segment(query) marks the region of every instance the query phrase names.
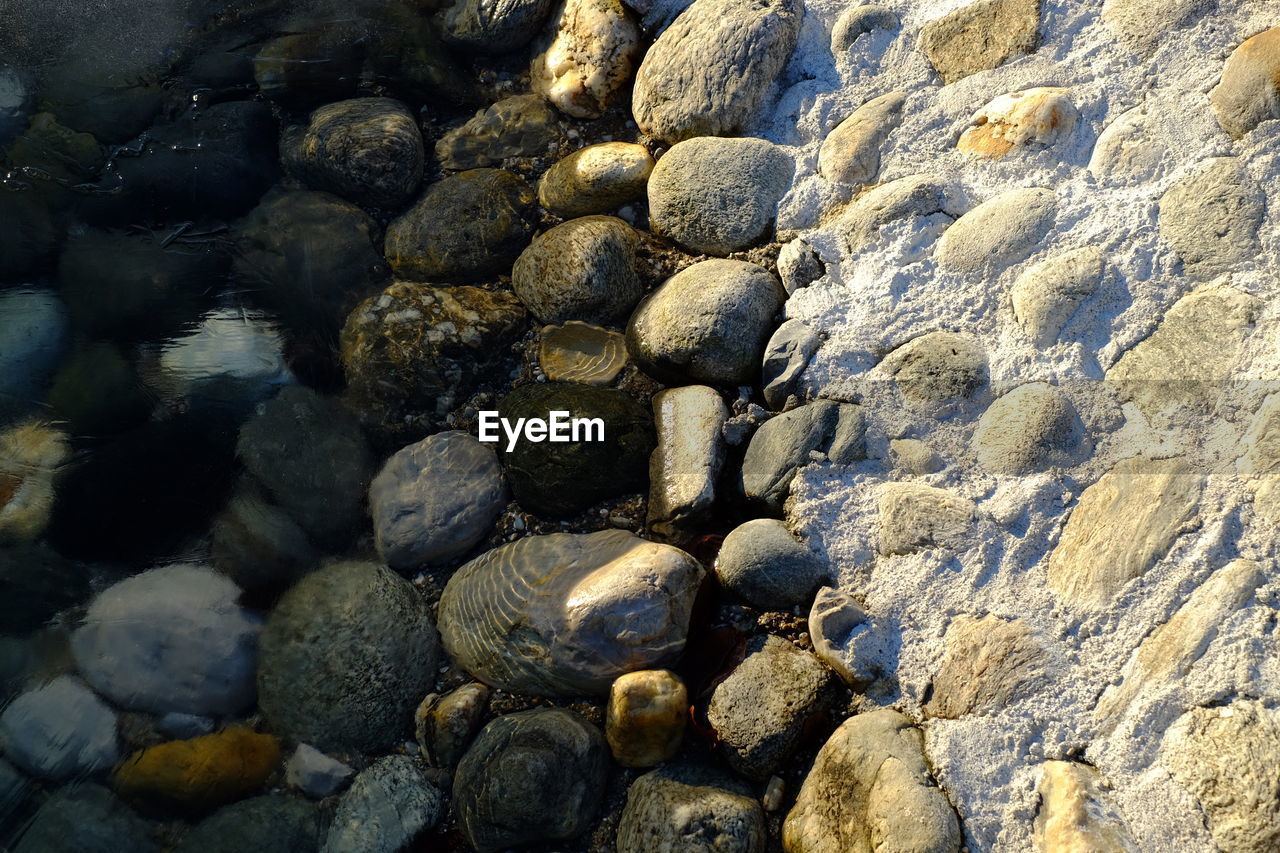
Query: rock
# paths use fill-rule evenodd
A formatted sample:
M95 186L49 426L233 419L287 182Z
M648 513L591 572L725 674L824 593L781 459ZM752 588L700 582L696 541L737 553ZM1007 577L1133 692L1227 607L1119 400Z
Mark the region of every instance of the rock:
M70 460L72 453L68 437L60 431L35 421L29 421L0 432L0 543L36 541L48 525L53 507L55 488L61 467Z
M551 15L543 35L534 44L530 78L533 91L543 96L562 112L579 119L597 119L614 103L630 79L641 50L640 31L620 0L563 0Z
M320 846L322 817L316 808L302 799L285 794L270 794L251 798L223 807L197 825L175 849L175 853L240 853L249 849L272 850L287 850L291 853L316 853Z
M754 780L766 780L797 748L809 718L819 712L830 697L831 673L814 657L780 638L770 636L750 642L748 656L714 689L707 710L707 719L715 733L725 759L734 770Z
M535 536L504 545L463 566L450 579L441 598L439 612L441 635L450 657L472 675L499 689L537 695L604 695L616 677L635 670L659 667L677 657L683 649L694 599L705 573L695 559L675 548L644 541L628 532L614 529L590 534L555 534Z
M415 713L415 736L421 752L429 765L441 768L452 768L462 757L479 727L489 702L491 691L485 684L469 683L443 696L433 693L425 698Z
M960 546L972 527L975 515L973 502L943 489L912 482L889 482L880 487L878 502L879 521L877 550L884 555L909 554L938 547L954 548Z
M495 452L464 432L451 431L433 435L392 455L369 486L369 502L378 552L390 567L408 575L425 566L446 562L469 552L492 528L507 502L507 490Z
M145 422L153 410L156 402L152 394L148 394L133 366L119 346L104 340L78 346L62 363L54 377L46 400L52 414L72 436L102 436L121 432Z
M0 338L7 343L0 355L0 424L9 423L32 411L44 396L47 386L65 351L68 341L68 326L66 309L56 293L50 290L34 288L0 291Z
M1172 163L1173 155L1160 130L1154 114L1144 104L1126 111L1105 127L1095 143L1088 167L1095 177L1112 181L1133 183L1151 181L1162 176Z
M1161 197L1159 207L1159 228L1161 237L1182 261L1187 275L1196 280L1209 280L1229 272L1256 257L1261 250L1258 235L1264 212L1264 197L1258 186L1247 174L1236 157L1210 158L1203 169L1178 181Z
M1210 93L1210 102L1221 128L1235 139L1243 137L1264 121L1280 118L1280 88L1277 84L1277 77L1280 73L1280 27L1274 27L1246 39L1231 55L1224 66L1220 82ZM1191 6L1200 7L1206 3L1193 0L1179 0L1177 7Z
M867 101L828 134L819 150L818 167L821 175L833 182L856 186L873 183L880 169L880 152L889 136L901 123L906 96L904 92L892 92Z
M60 611L82 604L90 595L89 579L85 569L66 559L43 543L24 543L0 547L0 623L5 626L5 633L26 633L39 629ZM0 694L0 702L7 698Z
M962 133L957 143L958 150L980 158L996 160L1018 151L1045 149L1071 135L1081 116L1062 87L1040 87L1000 95L974 114L970 121L970 127Z
M652 767L673 758L680 748L690 707L687 689L679 676L668 670L642 670L621 675L611 686L606 716L606 738L615 759L625 767Z
M958 819L942 791L934 785L923 751L923 734L898 712L886 709L855 715L840 725L819 752L782 827L783 849L789 853L871 853L876 850L908 850L932 853L959 853L962 839Z
M281 21L282 34L263 42L253 59L254 81L262 95L289 105L301 104L309 107L316 103L354 95L361 73L361 67L366 41L351 25L352 21L333 20L338 16L323 16L326 20L298 13ZM239 46L231 52L241 52Z
M32 82L22 70L15 66L7 64L0 66L0 148L7 148L13 140L26 129L34 92Z
M940 413L976 395L987 383L989 377L986 354L981 345L969 336L950 332L931 332L912 339L890 352L876 368L876 372L885 375L893 381L907 407L917 410Z
M123 708L161 713L173 711L217 717L241 711L252 703L260 619L237 605L241 590L227 578L199 565L178 564L146 571L107 588L90 603L83 625L72 634L71 649L81 674L93 688Z
M282 144L282 157L287 169L315 189L328 191L355 203L371 207L397 208L413 197L421 181L425 158L424 142L414 117L401 102L388 98L356 98L326 105L311 113L308 124L286 134Z
M1236 375L1236 364L1263 310L1263 300L1228 286L1205 286L1184 296L1168 310L1153 333L1124 354L1107 371L1105 379L1117 389L1121 400L1132 400L1150 419L1167 412L1177 416L1209 410L1220 396L1225 383Z
M656 162L644 146L625 142L606 142L585 147L560 160L545 172L538 185L538 202L551 213L564 218L605 213L645 196L648 180Z
M285 779L288 784L310 797L320 799L335 793L356 773L351 767L304 743L300 743L286 763L285 772Z
M1104 259L1101 251L1095 247L1086 246L1066 251L1026 268L1015 281L1009 293L1015 318L1026 334L1037 346L1046 347L1056 344L1062 331L1079 306L1094 293L1101 281L1104 271Z
M895 642L876 620L861 607L851 595L831 587L824 587L818 590L809 613L808 625L815 655L854 689L863 689L883 673L879 661L884 660Z
M878 241L881 228L898 220L915 217L939 221L944 228L955 216L946 188L934 177L929 175L910 175L875 187L855 200L837 222L835 230L842 236L848 252L855 253Z
M388 225L385 244L386 257L397 277L421 280L473 279L496 273L504 273L528 243L532 234L535 209L535 192L522 178L501 169L472 169L445 178L428 186L416 203Z
M494 54L509 53L527 44L535 35L551 11L553 4L552 0L454 0L443 12L443 40L452 45L475 53Z
M1096 769L1086 764L1067 761L1045 761L1037 791L1041 800L1034 827L1034 837L1037 851L1041 853L1073 853L1086 850L1098 853L1130 853L1139 849L1104 789L1108 786Z
M341 336L341 359L348 386L348 395L364 426L389 440L400 438L398 446L420 437L442 422L448 413L465 402L484 376L497 373L510 345L523 332L527 316L520 302L512 294L467 286L440 287L400 281L360 304L349 316Z
M996 68L1015 57L1034 52L1040 43L1039 23L1040 0L977 0L930 21L921 28L920 47L946 85L976 73Z
M572 320L608 324L627 315L643 295L643 287L636 272L636 249L639 239L634 229L619 218L606 216L591 216L571 220L550 229L538 237L520 254L511 272L511 287L535 318L546 324Z
M671 144L695 136L722 136L736 134L760 107L768 90L788 62L798 40L804 10L799 0L772 0L748 7L739 0L696 0L656 40L646 54L637 72L633 96L633 113L641 131Z
M733 594L753 605L768 610L778 610L807 604L815 589L828 579L829 569L806 545L796 540L783 522L773 519L756 519L738 526L727 535L717 557L714 567L719 582Z
M774 511L779 511L790 492L791 483L799 469L815 461L815 454L834 464L848 464L865 457L865 419L860 406L818 400L765 421L753 435L743 460L740 484L743 493L748 500L760 503Z
M655 395L652 402L657 434L657 446L649 460L650 491L647 522L650 532L661 541L677 542L694 531L699 521L703 521L715 503L716 489L726 452L722 431L730 413L719 394L712 388L697 385L663 390Z
M1241 475L1248 477L1263 477L1280 471L1280 394L1269 394L1259 407L1247 431L1240 441L1240 448L1243 452L1236 464L1237 470Z
M764 816L749 787L727 775L707 768L691 765L670 765L641 776L630 786L618 828L617 853L651 853L655 851L681 851L685 853L763 853L769 839Z
M821 345L821 337L803 321L791 319L784 322L774 333L765 347L762 372L763 395L767 405L776 410L784 410L790 402L797 401L801 375Z
M888 8L871 4L847 7L839 16L833 28L831 36L831 50L834 56L838 57L848 54L859 36L878 30L888 31L897 29L901 26L898 16Z
M1183 715L1165 733L1159 760L1177 782L1198 801L1211 836L1219 849L1252 853L1274 850L1280 842L1280 812L1274 794L1280 786L1280 767L1274 759L1280 752L1280 722L1275 711L1254 700L1239 699L1226 706L1194 708Z
M155 723L156 732L174 740L190 739L204 735L210 734L216 729L216 722L213 718L176 712L169 712L158 718Z
M395 743L409 727L415 704L435 680L439 651L438 639L426 604L410 583L387 569L371 563L338 562L307 575L285 594L271 615L262 636L258 682L260 707L274 729L284 736L327 751L351 749L378 750Z
M256 483L245 480L213 524L212 558L215 567L246 590L290 584L317 564L318 555L308 535L289 514L268 499Z
M929 716L955 720L965 715L994 713L1046 686L1052 662L1043 642L1024 620L1007 620L990 614L981 618L961 615L951 621L943 638L944 654L931 686L932 693L923 710Z
M66 785L55 791L42 805L14 842L13 853L156 853L159 849L151 839L151 825L137 815L108 790L98 784Z
M415 760L409 756L393 755L378 760L360 773L339 803L322 849L323 853L393 853L406 849L416 836L437 824L447 813L445 794L431 784Z
M1156 5L1147 4L1134 0L1105 0L1100 18L1120 37L1148 49L1152 48L1170 31L1188 23L1193 16L1214 6L1213 0L1172 0Z
M746 262L729 260L711 260L695 263L665 281L640 303L627 325L628 351L644 371L669 384L692 382L731 387L749 383L759 369L761 353L773 328L773 318L783 304L783 292L774 276L763 268Z
M929 445L922 441L914 439L896 439L890 441L890 451L898 466L909 473L919 476L940 471L945 465L942 459L932 449Z
M127 800L168 807L180 811L207 811L240 799L262 787L281 762L281 748L277 738L242 727L231 727L216 733L188 740L170 741L135 752L118 767L114 781L117 792Z
M542 329L539 340L538 364L549 382L574 382L598 386L610 386L627 363L625 336L600 327L577 321L569 321L560 326L547 326Z
M38 778L56 783L92 776L114 764L119 756L115 713L78 679L64 674L43 686L22 694L8 705L0 716L0 740L6 756L20 767Z
M1053 466L1071 466L1083 450L1088 448L1084 427L1072 403L1054 387L1040 381L1022 385L1001 396L988 407L979 420L973 439L973 446L980 465L995 474L1021 476L1042 471Z
M650 228L694 252L722 256L749 247L768 236L776 218L778 204L789 188L795 165L782 149L762 139L701 136L676 143L658 162L648 181Z
M798 290L822 278L826 273L826 266L816 251L803 238L795 238L781 247L776 263L778 275L788 295L792 295Z
M503 159L544 156L563 138L555 113L537 93L504 98L477 113L464 124L444 134L435 145L436 157L442 167L451 170L464 170L500 165Z
M1135 457L1120 462L1081 494L1048 561L1048 584L1061 600L1073 610L1086 611L1110 605L1129 581L1140 577L1167 552L1184 527L1198 520L1195 514L1205 480L1180 459L1151 460Z
M478 853L488 853L538 841L570 840L584 831L591 823L604 795L608 761L606 743L598 730L571 711L555 708L512 713L495 719L484 728L459 765L453 783L453 807L465 838Z
M935 258L940 266L957 272L968 273L986 269L996 270L1019 263L1033 253L1052 227L1056 215L1057 197L1051 189L1023 188L1004 192L975 207L946 230L936 245Z
M505 435L495 435L503 444L500 458L514 497L527 511L558 518L569 517L603 500L628 493L648 490L648 461L655 445L652 417L647 409L624 391L568 383L540 383L520 386L498 403L498 415L514 425L521 419L548 419L551 412L566 412L568 424L577 419L596 420L598 429L589 424L577 435L566 425L569 441L543 442L518 439L513 449Z

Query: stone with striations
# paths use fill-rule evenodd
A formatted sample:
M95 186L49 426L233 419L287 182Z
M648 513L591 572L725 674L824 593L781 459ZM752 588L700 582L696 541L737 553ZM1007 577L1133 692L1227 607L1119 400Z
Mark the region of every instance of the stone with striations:
M1018 56L1033 52L1039 45L1040 0L976 0L924 25L920 37L921 48L946 85L978 72L993 69Z
M782 521L774 519L755 519L738 526L726 536L714 564L715 573L722 586L740 598L757 607L773 610L808 604L816 588L829 578L829 568L807 545L797 540Z
M1052 190L1037 188L1022 188L1007 191L991 198L966 213L947 229L937 243L934 255L939 265L945 269L965 273L988 269L1000 270L1023 261L1034 252L1053 226L1057 210L1057 196Z
M553 214L567 218L608 212L620 206L644 197L649 177L656 162L643 145L623 142L606 142L585 147L557 162L544 174L538 185L538 198L541 205Z
M959 615L949 623L942 641L945 651L932 684L932 695L923 710L928 716L955 719L966 715L995 713L1046 686L1052 661L1042 640L1024 620L1007 620L990 614L981 618Z
M1019 476L1039 472L1056 465L1068 466L1077 461L1081 451L1087 449L1085 430L1072 403L1053 386L1042 382L1032 382L1020 386L996 399L980 417L972 440L979 464L992 473Z
M651 767L671 759L679 751L690 709L688 691L679 676L668 670L642 670L621 675L611 686L606 714L606 739L616 760L625 767Z
M442 167L451 170L464 170L498 165L507 158L544 156L561 140L562 134L555 113L538 94L527 94L504 98L477 113L461 126L447 132L435 144L436 157Z
M1037 853L1135 853L1139 849L1106 791L1107 783L1093 766L1075 762L1054 760L1045 762L1037 789L1041 801L1032 831Z
M769 837L764 814L750 787L738 779L710 768L685 764L670 765L641 776L631 785L618 827L617 846L618 853L750 853L764 853Z
M1264 217L1265 199L1261 189L1248 175L1237 157L1217 157L1206 160L1204 167L1173 184L1159 200L1159 229L1161 237L1182 261L1188 276L1197 280L1208 280L1233 271L1257 256L1260 251L1259 230Z
M973 526L975 514L974 502L946 490L914 482L893 482L881 485L878 497L878 552L885 555L909 554L938 547L952 548L960 545Z
M1280 27L1273 27L1247 39L1228 57L1219 83L1210 93L1210 102L1221 128L1238 140L1264 121L1280 118ZM1188 4L1192 0L1179 0L1179 4Z
M865 457L865 419L860 406L824 400L818 400L767 420L752 436L742 464L740 487L747 500L760 503L774 511L780 511L790 492L791 483L799 469L820 459L836 464L848 464Z
M1028 337L1039 346L1050 346L1057 343L1060 335L1079 307L1098 288L1104 272L1104 258L1100 249L1086 246L1066 251L1026 268L1014 282L1010 294L1014 317Z
M574 382L599 386L610 386L628 362L624 335L601 327L577 321L569 321L564 324L547 326L542 329L539 338L538 365L549 382Z
M888 137L901 123L906 94L901 92L891 92L866 102L828 134L819 150L818 167L821 175L833 182L855 186L873 183L880 169L880 153Z
M620 0L563 0L552 14L543 35L534 43L530 75L532 88L567 115L582 119L598 118L616 101L630 79L641 50L640 30Z
M1080 120L1079 112L1067 95L1067 90L1059 87L1038 87L1005 94L994 99L977 112L970 120L970 127L962 133L957 143L958 150L980 158L997 160L1017 151L1037 151L1051 147L1071 134Z
M718 392L707 386L694 385L660 391L654 397L652 403L657 434L657 445L649 461L650 492L647 524L652 534L661 541L676 542L696 531L696 526L712 508L716 499L716 487L726 454L722 431L730 412Z
M0 743L6 756L17 765L38 778L55 783L92 776L110 767L120 757L116 714L84 684L72 676L62 675L42 686L22 694L11 702L0 715Z
M518 257L511 272L512 289L536 319L544 323L557 323L573 320L595 323L611 323L629 314L644 293L636 269L636 249L639 239L634 229L621 219L609 216L589 216L570 220L541 234Z
M431 783L414 758L402 755L392 755L379 759L357 775L350 788L343 796L335 810L321 853L393 853L406 849L414 838L437 824L447 814L446 795Z

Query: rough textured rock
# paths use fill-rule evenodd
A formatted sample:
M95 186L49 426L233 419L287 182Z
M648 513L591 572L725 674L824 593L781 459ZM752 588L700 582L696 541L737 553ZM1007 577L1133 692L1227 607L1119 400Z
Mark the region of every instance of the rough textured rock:
M349 766L304 743L300 743L286 763L285 778L289 785L316 799L321 799L336 793L356 772Z
M537 841L569 840L584 831L593 819L604 794L608 756L606 744L600 732L573 712L556 708L512 713L493 720L482 731L457 768L453 788L453 806L466 839L478 853L487 853Z
M1274 27L1245 40L1231 55L1224 66L1220 81L1210 94L1210 103L1221 127L1234 138L1240 139L1262 122L1280 117L1280 27ZM1201 7L1208 5L1202 0L1177 0L1176 7ZM1124 5L1139 5L1131 2Z
M552 166L538 182L538 202L551 213L565 218L604 213L645 196L648 179L656 162L643 145L623 142L607 142L588 146L572 153Z
M973 438L973 445L979 464L992 473L1019 476L1041 471L1054 465L1069 466L1077 461L1082 449L1087 449L1085 430L1072 403L1054 387L1041 381L1022 385L1003 395L991 404L979 419Z
M271 735L258 733L244 726L234 726L216 733L187 740L169 741L137 751L118 765L114 779L115 790L127 800L152 806L159 805L181 812L204 812L235 801L261 789L270 775L277 770L282 757L279 741Z
M624 335L600 327L576 321L569 321L563 325L543 327L539 338L538 365L549 382L572 382L600 386L610 386L628 362Z
M915 482L893 482L881 485L878 500L878 551L884 555L908 554L937 547L954 547L960 544L973 525L975 514L974 502L942 489Z
M394 453L370 484L369 501L378 553L392 569L406 573L464 555L488 533L507 502L507 490L495 451L464 432L451 431L434 435Z
M642 670L621 675L611 686L606 714L606 739L616 761L626 767L651 767L671 759L679 751L691 705L685 684L676 674L668 670Z
M841 217L836 228L843 237L847 250L853 254L877 241L882 227L898 220L911 217L939 219L943 225L949 224L956 213L943 184L935 176L919 174L907 176L878 186L856 199Z
M627 315L643 295L643 288L636 271L636 251L638 237L634 229L621 219L608 216L591 216L571 220L550 229L538 237L520 254L511 272L511 286L533 316L544 323L557 323L572 320L608 324Z
M544 34L534 45L530 75L532 88L563 112L573 117L585 119L598 118L612 104L629 81L641 48L639 29L620 0L563 0L552 13Z
M1264 198L1258 187L1247 174L1236 157L1209 158L1205 167L1175 183L1160 199L1159 226L1161 237L1181 259L1188 276L1198 280L1208 280L1229 272L1258 255L1261 250L1258 235L1264 214Z
M821 175L833 182L857 186L874 182L880 167L880 151L888 137L900 125L906 96L903 92L891 92L866 102L832 130L821 145L818 156L818 167Z
M54 504L56 483L63 465L70 460L72 451L68 437L65 433L37 421L29 421L0 432L0 544L34 541L41 536L49 522Z
M922 733L903 715L888 709L855 715L841 724L819 752L781 831L786 853L871 853L878 850L899 850L920 853L958 853L962 840L957 816L942 791L935 786L923 753Z
M20 767L38 778L56 783L91 776L110 767L119 757L116 714L79 680L64 674L45 685L18 696L0 714L0 742L7 757Z
M639 777L628 790L626 803L618 828L617 853L763 853L769 838L764 815L750 788L732 777L707 768L690 765L670 765Z
M717 556L714 568L720 583L731 592L754 606L772 610L807 604L816 588L828 579L829 570L826 564L803 543L796 540L783 522L775 519L756 519L738 526L727 535Z
M1061 333L1080 305L1097 289L1104 272L1103 252L1095 247L1086 246L1066 251L1026 268L1014 282L1010 294L1014 316L1028 337L1039 346L1046 347L1057 343Z
M1004 192L973 208L946 230L936 245L935 257L940 266L961 273L976 272L983 269L999 269L1019 263L1035 251L1052 226L1056 215L1057 199L1052 189L1022 188Z
M463 566L450 579L440 600L439 617L443 642L452 659L477 678L502 689L538 695L605 694L616 677L630 671L658 667L672 660L683 649L693 602L704 573L695 559L673 547L647 542L623 530L608 530L590 534L554 534L531 537L500 547Z
M654 41L638 69L633 96L633 113L641 131L670 143L701 135L715 136L736 134L760 106L768 90L787 63L798 40L803 13L800 0L770 0L750 6L738 0L697 0Z
M437 636L426 605L411 584L384 567L369 563L337 562L306 576L280 599L263 632L258 680L260 707L277 732L325 750L363 749L372 750L388 747L408 729L416 703L434 680L439 653Z
M949 332L932 332L913 339L899 346L888 354L875 370L894 382L905 403L911 408L931 412L940 412L976 395L987 383L989 377L986 353L978 342L965 335Z
M722 431L730 413L719 394L712 388L696 385L662 390L655 395L652 402L657 435L657 445L649 461L650 490L647 523L650 532L661 541L676 542L696 531L696 527L715 503L717 482L725 459L726 449Z
M895 439L890 441L890 452L897 466L908 473L920 476L941 471L945 463L927 443L917 439Z
M151 825L138 816L107 789L95 784L62 786L44 802L18 838L14 839L13 853L156 853L159 849L150 837Z
M554 4L553 0L455 0L443 12L443 39L450 44L473 52L491 54L509 53L527 44L534 36L551 11Z
M1050 147L1072 133L1080 119L1079 113L1063 88L1039 87L998 96L976 113L970 121L971 125L959 138L956 148L966 153L986 159L999 159L1017 151L1042 149Z
M864 416L859 406L819 400L768 420L753 434L742 464L740 485L744 496L776 511L780 510L790 491L791 482L799 469L815 461L815 453L833 464L847 464L865 457Z
M766 404L775 410L783 410L791 402L800 402L797 398L801 376L821 345L821 337L811 327L799 320L787 320L779 326L767 344L764 352L762 370L762 391Z
M938 671L932 683L932 694L923 710L930 716L955 719L968 714L982 714L995 712L1045 686L1051 661L1043 643L1026 622L988 615L981 618L958 616L950 624L943 639L945 651Z
M878 30L895 30L901 25L898 16L887 7L870 4L847 7L840 15L833 28L831 38L831 51L837 57L848 53L859 36Z
M241 853L246 849L287 850L291 853L316 853L322 840L320 811L304 800L285 794L267 794L225 806L198 824L175 848L175 853Z
M405 849L415 837L441 820L447 811L445 794L431 784L415 760L409 756L393 755L378 760L358 775L337 806L322 851L326 853L394 853Z
M993 69L1020 55L1031 53L1039 46L1040 0L976 0L924 25L920 35L921 48L946 85L978 72Z
M1205 479L1180 459L1151 460L1132 458L1121 461L1081 494L1048 561L1048 585L1072 610L1086 610L1109 605L1129 581L1139 577L1164 555L1187 524L1193 521Z
M633 314L627 326L628 350L639 366L659 380L675 384L698 382L714 385L734 386L749 383L759 369L761 353L773 328L773 319L783 302L783 292L774 276L763 268L747 262L730 260L710 260L696 263L668 279L645 298Z
M815 655L826 664L849 685L856 689L863 688L882 674L879 662L884 659L894 640L871 615L866 612L850 594L831 587L824 587L817 592L808 616L808 624Z
M1134 183L1160 177L1171 165L1174 158L1171 150L1158 132L1154 114L1143 104L1124 112L1104 128L1097 140L1090 158L1089 169L1099 179L1117 183L1127 182Z
M781 248L776 262L778 275L788 295L792 295L798 290L822 278L826 273L826 266L814 248L802 238L796 238L787 243Z
M445 695L432 693L425 698L415 713L415 739L424 758L433 767L452 768L462 757L479 727L489 702L492 690L484 684L468 683Z
M1088 765L1069 761L1046 761L1037 790L1041 800L1033 832L1038 853L1136 853L1139 849L1104 789L1104 782L1096 769Z
M445 133L435 145L436 158L444 169L464 170L498 165L507 158L544 156L563 136L554 111L538 94L527 94L507 97L478 112L461 126Z

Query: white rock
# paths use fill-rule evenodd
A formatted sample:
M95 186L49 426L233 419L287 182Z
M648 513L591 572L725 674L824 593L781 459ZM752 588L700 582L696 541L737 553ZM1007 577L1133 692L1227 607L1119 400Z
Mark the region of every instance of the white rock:
M1067 89L1056 87L1040 87L1004 94L993 100L972 116L969 129L962 133L956 147L963 152L986 159L999 159L1018 150L1048 148L1070 135L1080 119L1079 112L1066 94Z
M41 779L59 782L93 774L111 767L120 756L116 714L78 679L64 674L43 686L23 694L8 705L0 716L0 739L6 755L16 764Z
M355 772L350 766L329 756L307 744L303 743L298 745L286 764L285 770L287 783L313 798L320 799L334 794Z
M1014 316L1028 337L1039 346L1050 346L1057 343L1060 333L1083 302L1097 289L1104 271L1103 255L1097 247L1086 246L1070 250L1028 267L1016 279L1010 292Z
M1041 853L1138 853L1139 849L1103 788L1103 782L1097 770L1089 765L1065 761L1048 761L1043 765L1041 779L1037 789L1041 801L1034 828L1035 849Z
M561 111L576 118L598 118L614 100L629 80L640 51L639 29L619 0L565 0L552 14L548 26L548 35L535 44L531 73L531 86Z

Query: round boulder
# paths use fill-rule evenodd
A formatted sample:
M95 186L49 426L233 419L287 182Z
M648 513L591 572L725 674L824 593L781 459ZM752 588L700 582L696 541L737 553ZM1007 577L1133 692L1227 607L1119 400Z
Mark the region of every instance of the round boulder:
M635 269L635 251L638 239L634 229L619 218L604 216L590 216L572 220L553 228L537 238L517 259L512 271L512 288L536 318L544 323L558 323L571 320L599 323L609 323L628 313L642 297L643 288Z
M707 768L689 765L670 765L639 777L630 788L618 828L617 853L650 853L654 851L680 851L684 853L763 853L769 840L764 814L750 787L727 775Z
M656 162L643 145L623 142L607 142L585 147L559 161L544 174L538 185L538 198L541 205L553 214L567 218L607 212L644 196L648 180Z
M0 716L0 740L5 754L16 764L41 779L59 782L92 775L110 767L119 757L116 714L84 684L71 676L63 675L43 686L23 694L8 705Z
M745 523L731 531L725 539L715 562L715 571L720 583L730 591L754 606L772 610L807 604L815 591L829 576L828 567L806 546L794 538L782 521L774 519L757 519Z

